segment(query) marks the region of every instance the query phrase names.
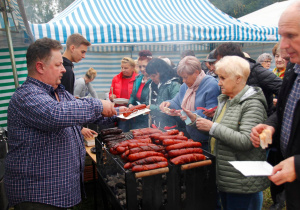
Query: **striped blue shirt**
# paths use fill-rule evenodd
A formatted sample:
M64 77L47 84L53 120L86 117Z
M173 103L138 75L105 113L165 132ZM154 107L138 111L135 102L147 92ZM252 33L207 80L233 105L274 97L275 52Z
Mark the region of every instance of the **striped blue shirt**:
M294 112L296 105L300 98L300 65L296 64L294 68L295 68L295 72L297 75L297 77L294 83L291 91L288 97L288 98L284 112L283 116L283 120L281 130L280 143L281 151L284 157L285 157L287 145L290 137L291 129L293 121Z
M27 79L21 87L16 90L10 101L8 111L8 138L9 152L6 159L5 177L4 178L5 187L10 207L22 202L38 202L66 208L78 204L81 200L81 192L82 178L86 151L83 142L83 137L81 133L81 125L90 122L109 123L115 118L105 118L100 115L103 109L101 101L93 98L77 100L60 85L56 90L51 86L27 76ZM56 101L55 92L59 95L60 102Z

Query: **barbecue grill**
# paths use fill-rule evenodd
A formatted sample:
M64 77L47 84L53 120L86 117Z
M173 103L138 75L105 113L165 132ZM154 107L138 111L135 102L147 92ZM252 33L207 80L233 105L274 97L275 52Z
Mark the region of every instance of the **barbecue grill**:
M207 160L189 164L181 165L174 165L170 162L168 167L158 169L149 171L135 173L123 168L124 164L120 156L111 154L99 137L96 141L97 170L99 174L99 181L103 191L102 196L104 201L108 201L114 209L142 210L153 210L157 209L164 210L171 210L215 209L216 200L215 167L215 157L204 150L203 153L207 158ZM127 138L131 138L130 133L125 133ZM107 205L104 209L108 209Z

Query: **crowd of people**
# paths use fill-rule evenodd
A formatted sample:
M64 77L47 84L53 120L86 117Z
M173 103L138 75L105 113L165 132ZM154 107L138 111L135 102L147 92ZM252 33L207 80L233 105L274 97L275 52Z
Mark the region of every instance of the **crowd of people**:
M149 50L140 50L137 61L125 56L121 61L121 72L113 78L109 94L109 100L100 100L91 85L97 74L96 69L90 68L83 77L75 80L73 64L84 58L90 44L81 34L74 34L68 37L66 51L61 55L62 46L59 42L48 38L39 39L30 45L26 54L28 74L26 81L16 91L11 98L8 110L8 138L9 150L6 161L4 182L9 205L17 209L65 209L77 205L81 200L83 188L83 173L85 158L84 137L91 136L97 132L83 126L90 123L102 124L116 123L125 132L136 128L155 127L165 129L176 128L195 141L201 142L203 148L216 156L216 172L217 196L216 205L218 209L242 209L257 210L262 208L263 198L262 191L271 186L273 209L282 209L285 201L288 209L300 209L300 157L299 124L300 74L300 2L298 1L284 12L279 21L280 42L274 46L272 52L275 62L275 68L270 70L272 56L267 52L259 56L256 61L244 52L238 43L223 43L210 52L202 63L196 57L192 50L182 52L180 61L176 67L169 58L163 57L155 58ZM268 177L244 176L228 162L230 161L263 161L268 160L274 166L272 174ZM127 121L117 120L117 115L138 104L146 104L150 112ZM259 135L266 129L271 130L274 142L266 149L261 148ZM117 105L113 102L119 98L127 99L128 103ZM93 97L86 97L89 93Z

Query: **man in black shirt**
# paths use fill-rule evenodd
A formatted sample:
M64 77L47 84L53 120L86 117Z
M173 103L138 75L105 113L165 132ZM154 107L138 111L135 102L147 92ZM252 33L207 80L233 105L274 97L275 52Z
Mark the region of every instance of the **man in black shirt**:
M62 79L61 80L61 84L64 85L65 89L74 96L74 91L75 75L73 70L74 68L73 62L77 63L82 60L85 56L87 51L87 47L91 45L91 43L84 38L81 34L76 33L69 36L66 43L66 47L67 47L64 53L63 54L63 66L65 67L66 71L63 75ZM93 134L97 134L96 132L90 129L83 127L81 131L84 137L93 137Z
M69 93L74 94L74 89L75 77L73 69L74 67L73 62L77 63L82 60L85 56L87 51L87 47L91 45L91 43L85 39L81 34L76 33L69 36L66 43L66 47L67 47L63 55L63 64L66 70L66 72L63 76L61 80L61 83Z

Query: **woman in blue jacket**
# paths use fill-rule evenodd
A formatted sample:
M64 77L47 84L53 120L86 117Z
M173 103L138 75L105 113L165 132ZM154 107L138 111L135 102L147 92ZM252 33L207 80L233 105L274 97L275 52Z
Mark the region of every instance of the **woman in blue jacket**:
M207 119L208 117L204 115L202 109L197 110L197 107L202 107L208 109L216 107L218 103L217 98L220 93L220 88L219 88L217 80L211 76L205 74L201 67L201 63L196 57L192 56L187 56L180 61L177 70L177 74L182 78L184 83L181 86L179 92L173 99L163 102L160 106L160 110L164 112L166 107L172 109L181 110L183 106L183 108L187 109L200 116ZM187 121L186 129L192 139L195 141L201 142L203 149L208 150L208 133L200 131L194 127L189 125ZM173 114L168 115L181 115L181 111L177 111ZM186 119L185 115L180 117L183 119Z

